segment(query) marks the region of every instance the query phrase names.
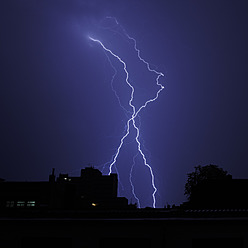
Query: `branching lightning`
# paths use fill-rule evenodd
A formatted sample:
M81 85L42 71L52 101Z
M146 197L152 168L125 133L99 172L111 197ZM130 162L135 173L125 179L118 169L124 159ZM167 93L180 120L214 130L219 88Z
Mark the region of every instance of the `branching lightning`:
M109 174L111 174L114 166L116 167L116 162L119 155L122 147L126 138L127 138L130 133L130 128L132 127L136 130L136 135L135 140L137 144L138 152L133 158L133 162L130 173L129 180L132 188L132 192L134 196L137 201L138 207L140 207L140 201L135 192L134 186L132 180L132 174L135 163L136 157L140 154L143 160L144 165L148 168L151 176L151 182L153 189L152 197L153 199L153 207L156 208L156 200L155 195L157 191L155 184L155 179L152 167L148 164L147 159L141 147L140 136L140 130L135 120L137 116L139 116L140 111L144 108L150 103L156 101L160 93L165 87L161 84L159 82L160 77L164 76L163 73L157 71L151 68L149 63L142 58L140 54L140 50L137 47L137 43L135 39L129 36L125 30L121 27L124 35L130 40L134 43L134 48L140 61L146 64L147 70L151 72L156 74L156 83L158 87L159 85L159 89L156 93L156 96L146 101L142 106L137 109L136 108L133 103L135 90L134 86L130 83L129 74L126 62L111 50L104 45L100 40L89 36L90 40L99 44L103 48L106 55L110 64L114 71L114 75L112 76L111 85L114 92L118 100L121 107L125 112L127 117L129 113L129 116L126 124L126 128L125 132L120 140L120 143L115 154L113 156L111 164L109 166ZM115 76L117 72L110 59L108 55L109 54L119 61L122 65L126 76L125 81L131 90L129 101L129 105L133 111L128 111L121 105L120 100L116 92L113 88L113 81ZM117 19L113 18L117 25L118 25Z

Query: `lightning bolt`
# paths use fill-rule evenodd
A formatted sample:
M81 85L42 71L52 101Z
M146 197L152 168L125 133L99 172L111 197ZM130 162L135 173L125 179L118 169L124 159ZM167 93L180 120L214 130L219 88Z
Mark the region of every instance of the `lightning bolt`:
M155 97L148 100L139 108L137 110L133 104L133 102L135 89L132 85L129 80L129 75L126 63L116 54L104 45L101 41L90 36L88 38L92 41L98 43L104 50L110 64L114 71L114 75L112 76L111 85L114 92L117 98L122 109L125 111L126 115L132 113L131 117L127 121L126 126L126 130L120 141L120 143L115 154L113 155L112 162L109 166L109 171L108 175L112 173L112 169L115 165L121 149L124 143L124 141L128 136L130 132L130 125L132 125L136 131L136 135L135 140L137 144L138 149L138 153L133 157L133 162L130 173L129 180L131 184L133 194L138 203L138 207L140 207L140 202L138 198L135 193L134 186L132 182L132 174L133 168L135 164L135 160L139 153L141 155L145 166L147 166L150 172L151 178L151 182L153 189L152 197L153 199L153 207L156 208L156 200L155 196L157 189L155 185L155 181L154 174L152 168L148 163L145 155L141 148L140 135L140 130L135 121L136 117L139 115L140 111L144 108L150 103L156 101L160 93L165 87L161 84L159 82L160 77L164 76L163 73L157 71L151 68L149 63L142 58L140 54L140 50L137 48L137 44L136 40L128 35L126 31L122 27L122 30L125 36L134 43L134 48L140 61L146 64L147 69L151 72L155 73L157 75L156 79L156 83L159 87ZM131 91L129 102L129 106L132 108L132 112L128 111L121 105L120 100L116 92L113 87L113 81L117 73L108 55L109 54L111 55L121 63L126 76L125 80L126 84L130 87ZM113 18L116 22L118 24L117 19Z
M137 205L139 209L140 207L140 201L135 192L135 190L132 180L132 175L133 169L135 165L135 160L139 153L137 153L133 158L133 164L132 164L129 176L129 180L131 185L132 191L133 196L134 196L137 201Z
M111 79L111 86L112 90L114 93L118 101L119 105L123 110L127 118L128 118L128 114L130 117L130 114L133 114L125 108L121 103L120 99L115 89L114 88L113 83L115 78L117 74L117 70L116 69L112 63L107 53L105 51L106 58L107 56L108 61L114 72L114 73Z

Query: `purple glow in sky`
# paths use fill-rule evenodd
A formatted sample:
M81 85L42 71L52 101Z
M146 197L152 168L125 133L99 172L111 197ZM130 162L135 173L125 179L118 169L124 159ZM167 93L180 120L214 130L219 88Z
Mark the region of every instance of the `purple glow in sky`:
M155 94L158 88L154 82L156 75L149 73L144 64L138 62L137 54L130 41L120 34L109 29L112 24L104 18L108 16L115 16L131 37L135 37L143 58L152 63L151 68L164 73L163 83L166 87L155 103L147 105L139 114L136 120L141 132L140 138L149 163L152 167L158 192L156 193L157 207L162 207L167 203L178 204L186 200L183 194L187 175L196 165L216 164L226 170L236 178L248 178L247 160L248 134L248 83L247 45L248 41L248 5L246 0L194 1L165 0L151 1L106 1L62 0L26 1L11 0L1 3L0 41L1 123L1 136L0 177L9 180L46 180L53 166L57 173L70 172L74 175L79 175L79 170L90 163L97 166L111 160L120 142L131 109L127 106L130 90L129 86L119 82L126 81L122 65L110 58L116 70L115 80L110 83L115 72L101 48L86 38L88 36L96 37L125 61L129 61L128 66L131 82L137 89L133 104L138 108ZM144 165L138 155L133 168L133 158L136 154L137 144L133 141L136 133L133 129L125 142L116 165L119 171L123 189L119 186L120 194L128 192L127 199L135 201L129 179L129 173L132 168L136 194L140 196L142 207L151 205L152 190L148 173L142 169ZM113 87L120 97L120 103L128 111L123 111L112 89Z
M133 178L133 173L135 166L135 161L138 155L142 157L144 165L149 169L151 180L151 184L153 189L152 196L152 205L155 209L156 205L156 199L155 195L157 191L155 184L155 180L153 171L151 165L148 164L146 156L141 147L140 134L140 129L136 122L136 118L140 119L138 116L141 110L147 107L148 104L156 101L160 93L165 87L159 82L160 77L164 76L162 73L150 68L149 63L143 59L140 55L140 51L137 47L137 43L135 39L129 36L121 26L122 33L119 33L133 42L133 45L136 52L139 60L146 65L148 71L156 74L156 84L159 88L156 93L155 96L147 100L137 109L133 104L134 98L136 94L135 87L130 81L130 76L127 67L127 63L124 61L110 49L105 47L103 43L99 40L91 37L89 37L90 40L99 44L106 53L105 53L112 68L114 68L114 74L111 80L112 89L115 93L121 108L126 112L128 112L123 106L120 102L120 98L116 90L114 89L113 84L117 71L113 65L110 58L109 59L108 53L123 65L123 69L126 75L125 82L130 88L130 97L128 103L129 107L132 109L131 115L128 119L126 123L126 129L125 133L121 139L120 143L115 154L114 153L113 159L108 166L109 170L109 174L111 174L113 170L114 165L117 173L118 173L116 166L117 161L123 145L126 139L130 133L130 124L135 130L136 134L135 139L137 146L137 150L135 155L133 155L133 163L130 170L129 179L131 186L131 190L133 195L137 202L137 205L140 209L141 205L140 200L135 191L135 181ZM108 17L107 20L111 19L115 23L118 28L119 26L118 21L114 18ZM113 28L112 30L114 33L115 31ZM136 73L140 73L138 70ZM104 163L104 168L106 165ZM117 177L120 179L120 176Z

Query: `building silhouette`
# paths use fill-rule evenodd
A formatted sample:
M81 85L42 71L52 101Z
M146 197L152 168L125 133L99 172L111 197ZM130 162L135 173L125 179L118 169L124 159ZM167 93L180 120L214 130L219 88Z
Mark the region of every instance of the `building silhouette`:
M117 197L118 178L116 174L104 175L98 170L92 167L87 167L81 170L81 177L71 177L67 174L61 174L56 178L54 173L54 169L49 177L49 181L41 182L10 182L0 181L0 208L11 211L16 210L48 209L75 210L95 208L120 208L127 207L128 205L127 199L123 197Z

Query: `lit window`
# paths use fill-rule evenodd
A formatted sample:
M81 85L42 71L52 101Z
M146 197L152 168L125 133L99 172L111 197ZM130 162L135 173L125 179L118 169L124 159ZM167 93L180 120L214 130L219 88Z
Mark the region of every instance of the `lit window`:
M14 201L6 201L6 207L10 207L10 208L14 207Z
M37 202L33 201L27 201L27 207L35 207L35 203Z
M25 201L17 201L17 207L25 207Z
M98 205L97 203L92 203L93 208L94 207Z

